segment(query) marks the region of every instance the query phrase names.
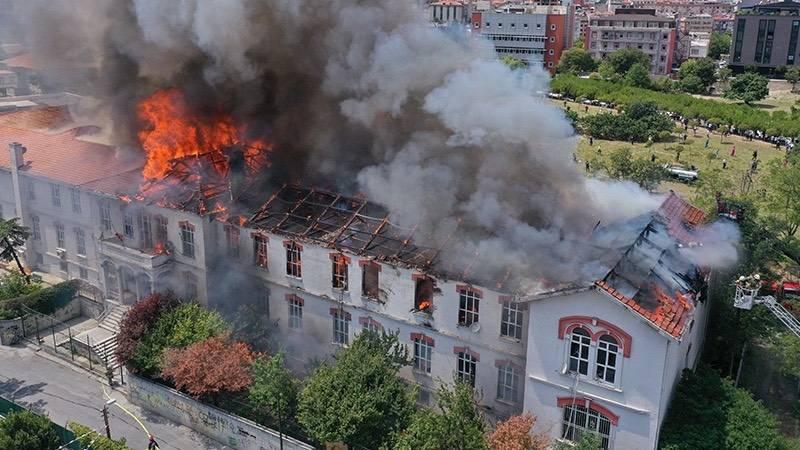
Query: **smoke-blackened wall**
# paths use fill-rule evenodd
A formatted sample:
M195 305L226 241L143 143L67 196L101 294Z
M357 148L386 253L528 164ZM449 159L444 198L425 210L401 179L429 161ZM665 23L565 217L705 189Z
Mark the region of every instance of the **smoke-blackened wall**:
M549 77L542 70L512 71L498 61L490 44L461 31L444 31L429 26L413 1L396 0L20 0L29 45L54 63L80 60L98 65L102 79L92 85L95 95L104 100L118 144L136 145L136 103L159 88L180 87L197 112L225 110L248 124L248 132L266 136L275 144L268 179L273 186L285 181L319 185L351 194L361 192L390 209L397 224L418 229L417 235L441 243L459 223L456 239L444 256L452 261L480 258L482 270L493 276L512 266L527 276L572 281L594 249L584 244L594 224L652 210L658 203L633 186L586 182L571 158L575 145L573 130L561 112L543 97Z

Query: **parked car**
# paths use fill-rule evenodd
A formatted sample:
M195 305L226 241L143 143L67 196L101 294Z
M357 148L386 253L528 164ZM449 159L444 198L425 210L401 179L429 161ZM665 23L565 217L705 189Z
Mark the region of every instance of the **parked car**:
M699 176L699 171L693 168L688 169L683 167L684 166L667 164L664 167L667 171L671 177L681 181L687 182L691 182L697 180Z

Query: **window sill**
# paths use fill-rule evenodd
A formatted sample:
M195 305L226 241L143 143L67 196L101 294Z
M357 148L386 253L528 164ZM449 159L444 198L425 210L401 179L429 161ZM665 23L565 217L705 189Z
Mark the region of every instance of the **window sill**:
M624 391L621 387L600 381L596 379L583 375L580 375L580 382L589 384L606 389L607 390L615 392L621 393ZM574 379L576 374L575 372L571 372L567 370L562 370L562 375L567 376L572 379Z
M421 370L413 368L412 369L412 373L415 375L423 376L429 378L433 376L430 374L432 373Z
M513 337L500 335L499 338L500 340L510 342L508 343L513 343L517 344L521 343L521 339L518 339Z
M382 304L386 303L377 298L370 297L368 296L362 295L361 297L362 301L367 302Z
M512 401L504 399L496 398L495 400L496 402L507 406L514 407L519 406L519 402L515 401Z

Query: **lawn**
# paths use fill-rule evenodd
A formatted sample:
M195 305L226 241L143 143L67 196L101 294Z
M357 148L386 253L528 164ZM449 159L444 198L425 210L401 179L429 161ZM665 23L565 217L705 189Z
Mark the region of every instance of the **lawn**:
M671 142L657 142L649 146L644 143L635 143L594 139L594 145L590 146L587 136L582 136L577 147L577 156L582 168L585 161L600 157L606 157L617 149L625 147L631 148L635 156L649 158L654 154L658 162L680 164L686 167L693 165L699 170L701 180L705 171L716 168L722 168L722 160L727 159L727 167L725 171L736 186L740 186L745 175L750 167L754 150L758 150L759 168L754 178L755 186L766 163L774 159L785 157L785 150L778 150L770 144L760 141L748 141L738 136L730 136L723 138L721 134L711 133L708 149L704 147L707 133L705 129L698 128L695 136L690 127L686 144L681 144L678 136ZM668 181L660 184L659 191L666 191L671 189L691 199L693 192L692 184ZM604 108L589 106L586 113L586 106L578 103L566 102L569 107L580 115L593 114L603 111L611 111ZM682 147L680 161L676 161L676 147ZM736 145L736 155L730 156L731 148ZM564 101L557 101L557 105L564 107Z
M752 106L758 108L763 109L768 112L777 111L781 111L790 112L792 106L800 106L800 93L793 93L788 90L774 90L764 99L753 103ZM694 95L695 97L728 103L744 104L742 102L728 99L723 97L700 95Z

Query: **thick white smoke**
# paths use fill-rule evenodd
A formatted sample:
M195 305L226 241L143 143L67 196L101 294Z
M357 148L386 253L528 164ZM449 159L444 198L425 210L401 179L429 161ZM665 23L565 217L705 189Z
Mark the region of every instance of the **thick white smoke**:
M595 223L624 219L655 208L659 202L632 185L586 180L571 158L576 144L572 129L562 112L543 97L550 78L540 69L513 71L498 61L490 44L463 32L437 30L426 23L422 12L409 0L24 0L20 2L32 47L56 61L62 48L80 47L84 61L99 61L100 77L93 94L108 100L120 144L129 144L137 125L131 118L137 100L159 88L176 86L185 89L198 108L221 105L275 142L274 164L269 176L275 184L285 179L326 186L348 193L362 192L391 211L395 223L416 229L432 246L456 236L443 255L447 265L457 267L479 257L481 275L494 280L510 269L525 277L571 282L583 273L598 250L586 242Z

